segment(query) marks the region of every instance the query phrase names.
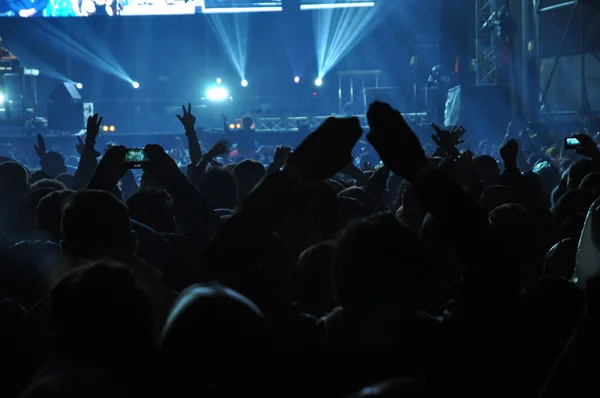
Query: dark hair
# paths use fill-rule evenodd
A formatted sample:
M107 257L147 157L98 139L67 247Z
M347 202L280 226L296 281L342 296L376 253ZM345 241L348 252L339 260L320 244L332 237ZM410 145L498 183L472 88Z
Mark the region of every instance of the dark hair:
M32 191L39 188L50 188L56 191L60 191L68 188L61 182L55 179L45 178L38 180L30 185L30 190Z
M64 190L60 191L55 191L48 194L39 201L36 211L37 217L37 227L49 233L57 239L60 239L61 233L61 228L62 210L65 204L76 192L69 190Z
M389 213L380 213L350 225L339 237L335 256L333 281L338 300L344 308L371 308L378 303L384 302L410 306L415 304L416 293L420 290L419 281L423 281L424 266L425 262L422 247L417 237Z
M135 249L135 239L132 233L129 213L126 205L109 192L97 190L84 190L76 193L68 200L64 208L61 226L63 250L72 256L86 258L96 258L103 257L106 251L115 247L132 253Z
M205 172L200 181L199 188L206 197L210 205L215 209L234 209L237 203L238 189L237 180L232 171L219 167L211 167Z
M148 188L130 196L126 203L130 214L131 219L138 221L150 227L159 232L174 232L175 228L174 216L172 206L172 197L164 190L159 190L152 188Z
M99 263L91 265L79 267L65 276L52 291L50 297L52 325L56 336L57 346L60 355L80 360L92 361L115 368L128 366L133 362L141 361L152 353L152 309L150 300L146 292L138 287L132 273L122 265L115 263Z

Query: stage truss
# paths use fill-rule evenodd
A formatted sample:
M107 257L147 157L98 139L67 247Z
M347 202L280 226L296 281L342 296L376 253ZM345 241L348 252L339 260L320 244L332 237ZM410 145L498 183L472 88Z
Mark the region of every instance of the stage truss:
M280 132L284 131L291 132L298 131L301 126L306 126L310 129L313 129L323 123L329 116L302 116L298 117L274 117L258 118L255 120L256 130L259 132ZM429 123L428 115L424 112L418 113L404 113L403 115L409 124L414 125L423 125ZM362 128L368 130L369 128L365 115L355 115L359 118Z
M492 24L500 8L504 2L503 0L476 0L476 15L475 38L476 53L474 63L476 78L476 84L480 85L489 84L493 85L497 83L496 73L498 65L497 48L498 37L494 33Z

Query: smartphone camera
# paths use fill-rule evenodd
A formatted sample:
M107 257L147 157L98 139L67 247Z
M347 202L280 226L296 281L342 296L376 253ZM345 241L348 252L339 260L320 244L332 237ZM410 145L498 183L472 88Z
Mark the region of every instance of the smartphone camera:
M149 159L143 148L133 148L131 149L127 149L124 162L126 167L131 168L142 168L145 164L149 162Z
M582 147L581 143L578 138L574 137L567 137L569 138L565 138L565 146L564 144L565 149L569 150L581 148Z

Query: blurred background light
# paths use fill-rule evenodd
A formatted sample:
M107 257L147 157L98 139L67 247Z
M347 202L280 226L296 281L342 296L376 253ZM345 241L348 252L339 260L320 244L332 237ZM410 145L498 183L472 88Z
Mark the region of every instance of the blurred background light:
M213 87L208 89L206 93L206 97L211 101L223 101L227 99L228 97L228 92L225 88L221 87Z

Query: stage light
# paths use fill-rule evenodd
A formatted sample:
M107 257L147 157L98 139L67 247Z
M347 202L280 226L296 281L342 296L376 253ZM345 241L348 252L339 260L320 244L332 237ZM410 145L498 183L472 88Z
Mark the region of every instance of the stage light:
M108 132L109 128L109 127L105 125L105 126L102 127L102 129L104 132Z
M111 125L109 128L110 132L114 132L116 130L115 126Z
M241 81L242 88L243 87L247 87L248 85L248 81L244 79Z
M300 77L296 76L295 78L294 76L294 81L295 83L299 83L300 79Z
M317 78L315 81L315 85L318 87L320 87L322 84L323 83L321 78Z
M141 85L137 82L135 81L131 83L133 88L136 89L138 89L140 86Z
M222 82L222 80L220 77L216 79L216 83L219 84L223 83Z
M77 89L79 90L83 89L83 84L81 83L77 83L75 84Z
M228 97L228 92L225 88L221 87L212 87L207 90L206 97L211 101L223 101L227 99Z
M241 124L237 123L239 124L236 124L236 128L239 129L241 128Z
M346 3L322 4L302 4L300 7L301 10L320 10L342 8L350 8L371 7L375 7L375 1L362 1L364 2Z
M229 125L229 129L234 129L235 128L235 124L232 123Z
M3 105L4 101L5 103L5 98L3 94L1 92L0 94L0 106Z

